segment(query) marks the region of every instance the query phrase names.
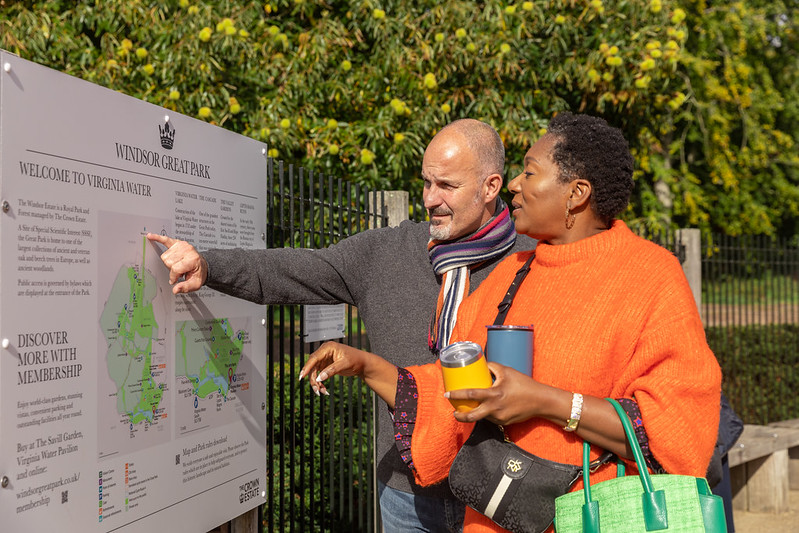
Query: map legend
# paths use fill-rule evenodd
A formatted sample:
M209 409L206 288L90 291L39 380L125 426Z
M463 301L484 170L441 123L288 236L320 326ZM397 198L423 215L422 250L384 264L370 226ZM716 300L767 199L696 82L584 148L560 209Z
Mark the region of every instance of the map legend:
M129 463L125 463L125 510L128 511L129 507Z

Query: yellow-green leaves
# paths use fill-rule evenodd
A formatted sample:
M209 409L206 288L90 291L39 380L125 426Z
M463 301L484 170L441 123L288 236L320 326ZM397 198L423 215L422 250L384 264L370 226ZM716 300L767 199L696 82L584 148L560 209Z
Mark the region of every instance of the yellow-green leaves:
M375 153L368 149L362 149L360 152L360 159L361 163L365 165L369 165L373 163L375 159Z
M530 142L539 136L554 112L569 110L605 116L623 130L638 159L634 205L624 216L630 221L667 221L775 231L755 216L743 223L741 197L760 204L758 211L785 218L799 200L785 191L798 190L796 75L794 51L799 49L796 17L782 17L784 2L736 2L733 9L704 9L702 3L668 0L617 2L594 0L545 2L521 1L390 3L383 2L287 0L259 2L222 0L64 2L43 0L32 10L29 2L10 2L0 13L0 47L59 70L266 142L271 156L359 183L418 191L418 172L426 143L447 122L469 116L494 124L506 145L508 175L515 174ZM675 199L669 213L652 191L655 180L667 184Z

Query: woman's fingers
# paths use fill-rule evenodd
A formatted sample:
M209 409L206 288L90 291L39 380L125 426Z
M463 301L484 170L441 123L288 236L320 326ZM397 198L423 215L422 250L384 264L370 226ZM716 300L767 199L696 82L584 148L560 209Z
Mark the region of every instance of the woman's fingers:
M311 355L306 363L301 370L299 376L300 381L307 376L311 387L317 395L323 394L330 395L323 381L341 372L341 367L346 367L347 363L344 359L340 359L336 360L335 356L337 348L336 343L325 343Z
M489 387L488 389L463 389L453 390L445 393L445 397L451 400L470 400L480 402L482 402L494 395Z
M299 376L300 381L307 376L309 377L309 384L316 395L319 396L322 392L322 388L317 380L318 372L318 367L324 365L324 363L320 361L321 357L318 353L313 353L300 371ZM326 388L323 392L327 395Z
M311 371L318 371L325 366L330 364L332 361L331 352L325 348L326 344L310 354L306 362L303 366L300 372L299 377L300 380L311 373Z
M461 411L455 410L453 414L456 419L461 422L474 422L486 417L486 410L483 406L483 402L488 398L489 389L460 389L447 392L443 395L450 400L478 402L478 406L468 411Z

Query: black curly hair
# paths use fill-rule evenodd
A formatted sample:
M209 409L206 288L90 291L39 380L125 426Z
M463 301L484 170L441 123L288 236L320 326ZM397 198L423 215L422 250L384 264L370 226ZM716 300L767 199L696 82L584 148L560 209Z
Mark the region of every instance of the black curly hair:
M627 207L634 184L632 177L634 162L627 142L620 130L611 126L603 119L589 115L561 112L551 119L548 125L547 134L553 136L555 140L550 156L559 168L559 179L566 183L579 177L590 182L592 186L591 208L608 225Z

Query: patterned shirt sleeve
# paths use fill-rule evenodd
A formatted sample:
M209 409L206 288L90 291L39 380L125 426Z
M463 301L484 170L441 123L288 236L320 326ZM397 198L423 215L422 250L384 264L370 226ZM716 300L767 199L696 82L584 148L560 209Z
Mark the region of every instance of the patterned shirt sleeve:
M637 441L641 447L646 464L654 474L662 474L666 473L664 469L654 457L650 450L648 437L644 425L638 404L634 399L622 398L618 398L617 400L627 414L631 421L634 429Z
M395 442L401 457L408 466L413 470L413 462L411 452L411 439L415 424L417 413L418 392L414 376L404 368L398 368L398 374L397 389L393 414Z

